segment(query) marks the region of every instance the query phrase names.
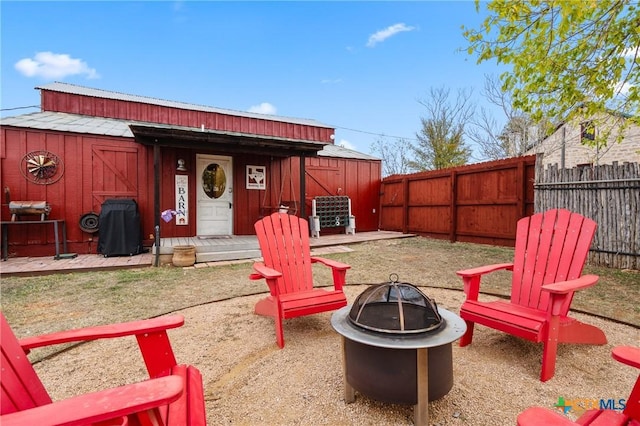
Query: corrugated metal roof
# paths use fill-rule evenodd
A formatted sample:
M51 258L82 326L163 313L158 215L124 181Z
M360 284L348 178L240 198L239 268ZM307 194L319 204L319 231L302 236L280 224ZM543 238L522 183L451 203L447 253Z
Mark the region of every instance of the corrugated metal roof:
M202 132L201 128L187 127L174 125L144 122L88 116L57 112L39 112L0 119L0 125L45 130L54 130L64 132L83 133L97 135L126 137L133 138L134 136L129 125L141 125L149 128L154 127L160 129L174 129L186 131ZM276 140L298 142L303 140L287 138L227 131L222 131L205 128L205 132L231 136L249 136L254 138L271 139Z
M57 112L39 112L27 114L1 118L0 123L4 126L11 126L25 128L31 128L43 130L54 130L64 132L121 137L133 138L133 134L128 126L129 122L122 120L87 116Z
M109 91L64 83L60 82L55 82L45 85L36 87L36 89L94 97L99 98L119 100L163 106L182 109L216 113L235 116L290 123L334 129L334 127L312 119L305 119L255 113L219 108L214 107L160 99L155 98Z
M22 115L0 118L0 125L43 130L51 130L74 133L133 138L134 136L129 126L131 124L136 124L167 129L172 128L201 132L200 128L191 128L154 123L138 122L132 121L80 115L57 112L39 112ZM379 160L378 158L339 146L326 143L318 155L327 157L346 158L368 160ZM207 129L206 131L230 136L239 135L248 136L235 132L216 131ZM251 137L262 137L270 139L284 140L288 138L279 138L268 136L251 135Z
M323 149L323 150L318 152L319 156L331 157L344 158L354 159L369 160L380 160L379 158L363 153L354 150L348 149L338 145L328 144Z

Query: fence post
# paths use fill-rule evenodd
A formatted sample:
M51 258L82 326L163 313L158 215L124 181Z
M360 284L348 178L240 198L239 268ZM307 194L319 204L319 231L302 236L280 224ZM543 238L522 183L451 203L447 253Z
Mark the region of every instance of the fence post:
M403 210L402 225L403 233L408 233L409 203L409 183L408 178L404 177L402 180L403 196Z
M527 181L526 180L526 169L523 158L517 163L517 173L521 181L521 184L517 186L517 192L516 196L517 206L517 210L519 215L518 220L526 216L526 206L524 200L525 198Z
M457 201L456 197L457 191L457 173L454 169L450 173L450 216L451 218L450 223L450 227L449 238L451 243L457 241Z

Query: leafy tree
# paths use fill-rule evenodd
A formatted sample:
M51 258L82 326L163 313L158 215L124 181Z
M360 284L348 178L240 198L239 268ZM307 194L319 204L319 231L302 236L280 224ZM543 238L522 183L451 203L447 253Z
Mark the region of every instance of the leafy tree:
M391 141L383 137L374 142L371 147L371 152L381 158L383 168L382 172L383 176L389 176L395 174L405 174L412 171L410 166L412 150L412 146L410 142L402 138Z
M466 164L470 158L471 152L464 139L465 127L473 114L474 106L469 103L470 93L463 90L458 92L455 102L449 101L450 91L444 88L431 88L427 99L417 101L427 109L427 116L421 118L422 130L416 136L418 141L417 146L413 145L415 159L409 163L412 168L419 171L446 168Z
M485 5L489 13L479 29L464 28L464 35L468 42L468 53L478 55L478 62L496 59L498 63L511 64L511 70L501 74L502 90L513 94L513 107L528 114L535 122L545 117L551 117L559 121L608 116L610 111L629 114L633 122L640 125L640 90L638 86L640 78L640 9L637 2L625 0L525 0L517 1L493 0L483 4L476 0L476 10Z

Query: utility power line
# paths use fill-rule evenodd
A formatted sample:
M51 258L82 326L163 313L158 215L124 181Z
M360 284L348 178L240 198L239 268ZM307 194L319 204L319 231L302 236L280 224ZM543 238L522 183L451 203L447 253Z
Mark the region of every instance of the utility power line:
M34 108L38 108L41 106L39 105L33 105L29 106L26 106L10 108L4 108L0 109L0 111L7 111L23 109Z

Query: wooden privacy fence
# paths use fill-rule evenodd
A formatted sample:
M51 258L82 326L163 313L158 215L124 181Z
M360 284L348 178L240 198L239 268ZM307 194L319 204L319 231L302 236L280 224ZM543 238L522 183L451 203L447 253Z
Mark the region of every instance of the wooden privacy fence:
M563 170L556 165L551 165L544 169L541 160L536 168L535 197L535 211L542 211L553 208L566 208L593 219L598 225L590 253L589 262L591 264L622 269L640 269L640 164L630 163L578 167Z
M393 175L382 180L380 203L380 229L412 233L448 240L510 246L514 245L517 219L533 214L534 202L534 193L533 189L536 157L532 155L452 168L406 175Z

